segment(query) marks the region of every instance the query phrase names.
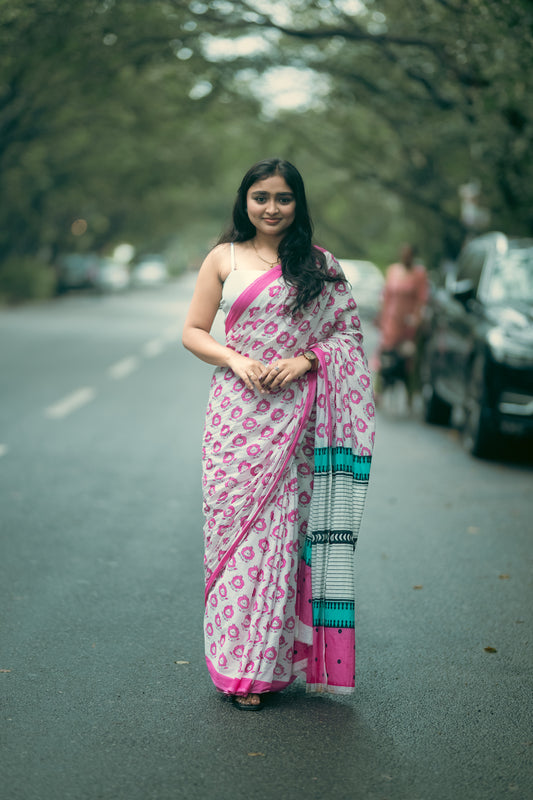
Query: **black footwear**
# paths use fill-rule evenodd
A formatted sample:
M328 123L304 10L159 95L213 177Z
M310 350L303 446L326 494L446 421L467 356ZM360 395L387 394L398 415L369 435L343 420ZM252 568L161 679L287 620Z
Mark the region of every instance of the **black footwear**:
M232 695L232 701L235 706L241 710L246 711L257 711L261 710L262 706L261 701L256 704L248 703L244 702L249 695L244 696Z

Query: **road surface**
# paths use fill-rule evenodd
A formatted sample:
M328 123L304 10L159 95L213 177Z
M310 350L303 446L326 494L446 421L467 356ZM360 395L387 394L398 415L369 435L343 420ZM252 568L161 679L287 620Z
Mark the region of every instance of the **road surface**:
M199 449L210 369L182 349L179 337L194 278L189 274L164 290L101 298L81 295L0 313L1 636L0 677L2 700L0 783L5 800L285 800L487 800L533 797L531 506L532 468L526 460L479 462L464 454L454 434L403 415L379 414L375 461L358 553L357 691L351 699L308 696L300 685L271 698L261 714L244 714L214 692L204 665L202 635L202 530Z

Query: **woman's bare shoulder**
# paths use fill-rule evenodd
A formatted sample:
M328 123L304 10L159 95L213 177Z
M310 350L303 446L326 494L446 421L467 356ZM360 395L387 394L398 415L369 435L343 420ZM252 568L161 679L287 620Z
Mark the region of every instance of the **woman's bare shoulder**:
M231 269L231 264L230 243L223 243L215 246L207 255L202 266L206 271L215 272L218 276L222 283Z

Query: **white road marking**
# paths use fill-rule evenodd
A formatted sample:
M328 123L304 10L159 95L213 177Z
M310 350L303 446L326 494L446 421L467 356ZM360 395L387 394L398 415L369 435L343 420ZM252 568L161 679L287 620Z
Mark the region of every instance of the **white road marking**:
M145 343L142 349L143 354L145 357L150 358L157 356L164 350L166 345L165 341L159 338L156 338Z
M3 444L0 443L0 457L2 457L6 455L9 451L9 447L7 445Z
M82 387L62 399L58 402L45 409L45 415L50 418L55 419L63 418L89 402L95 397L96 393L95 389L88 387Z
M112 378L118 380L126 377L136 370L137 370L140 364L139 360L136 356L132 356L123 359L108 368L108 375Z

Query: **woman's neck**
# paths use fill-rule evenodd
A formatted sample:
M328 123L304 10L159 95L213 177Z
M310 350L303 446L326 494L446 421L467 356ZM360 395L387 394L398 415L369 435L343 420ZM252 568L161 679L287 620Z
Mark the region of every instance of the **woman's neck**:
M256 248L271 251L274 253L278 253L279 246L284 237L282 236L270 236L263 234L257 231L255 236L252 240Z

